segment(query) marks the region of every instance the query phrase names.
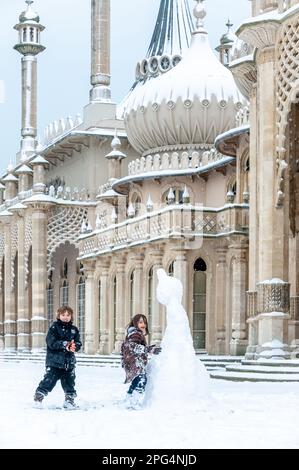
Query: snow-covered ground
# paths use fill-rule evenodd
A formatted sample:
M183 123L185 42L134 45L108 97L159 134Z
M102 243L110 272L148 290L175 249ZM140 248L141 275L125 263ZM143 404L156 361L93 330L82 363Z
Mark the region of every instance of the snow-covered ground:
M54 408L63 404L63 393L59 383L45 401L43 409L34 409L32 399L33 393L44 372L44 365L27 362L18 363L8 363L0 362L0 449L25 448L35 449L39 448L144 449L159 448L163 449L258 448L299 448L299 383L237 383L218 380L212 381L212 400L195 407L188 403L179 410L164 410L152 408L140 410L128 410L120 402L128 387L123 384L124 373L121 368L77 366L77 382L78 402L82 409L74 411L68 411Z

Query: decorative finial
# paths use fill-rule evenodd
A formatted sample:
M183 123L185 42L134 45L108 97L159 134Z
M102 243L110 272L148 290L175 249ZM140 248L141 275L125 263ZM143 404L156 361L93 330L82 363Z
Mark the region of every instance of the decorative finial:
M7 171L9 174L12 173L12 172L14 168L14 166L11 159L10 160L10 161L7 168Z
M25 1L28 5L29 8L30 6L33 2L33 0L25 0Z
M227 28L228 28L228 32L229 32L233 25L233 24L230 20L229 18L226 24Z
M203 4L204 0L194 0L198 3L197 4L194 8L193 12L196 19L197 19L196 24L197 31L204 31L203 26L204 28L204 24L203 19L205 18L206 14L206 10Z
M119 138L118 139L117 129L115 129L114 137L111 143L111 146L113 150L117 150L117 151L119 150L121 146L121 142Z

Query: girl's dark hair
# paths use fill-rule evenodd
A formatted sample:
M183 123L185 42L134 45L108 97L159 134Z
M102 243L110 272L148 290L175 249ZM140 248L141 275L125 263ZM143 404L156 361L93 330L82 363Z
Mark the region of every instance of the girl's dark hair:
M66 310L71 316L71 320L73 323L74 319L74 313L72 308L66 305L67 306L61 306L61 307L57 309L56 314L56 319L60 319L60 315L64 313Z
M147 335L149 334L148 325L148 321L146 316L142 314L136 314L131 320L127 327L127 328L132 327L138 328L138 323L140 319L144 319L143 320L146 326L146 331L145 335Z

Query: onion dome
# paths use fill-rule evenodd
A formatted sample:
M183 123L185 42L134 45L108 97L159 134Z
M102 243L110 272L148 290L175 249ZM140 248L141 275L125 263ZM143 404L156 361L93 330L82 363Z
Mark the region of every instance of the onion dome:
M127 94L117 108L117 118L123 119L128 100L132 92L138 88L148 80L155 78L162 74L166 73L177 65L181 60L183 56L190 46L193 27L192 17L189 6L188 0L160 0L160 6L154 30L146 56L136 64L135 81Z
M188 148L212 145L218 135L234 127L236 113L247 102L238 90L231 72L221 64L214 54L210 46L207 33L203 27L203 18L207 15L201 0L196 0L197 4L194 9L194 15L197 20L196 28L192 36L191 46L179 64L167 73L145 83L134 90L129 97L125 111L125 124L128 137L130 142L139 153L146 154L154 151L158 152L172 148Z
M180 62L185 51L189 48L190 44L191 34L193 30L193 25L191 13L188 4L188 0L161 0L160 6L156 23L152 38L145 58L139 62L136 67L136 81L143 81L155 76L166 73Z
M35 21L33 22L39 23L40 19L39 15L32 9L31 5L33 2L33 0L26 0L26 2L28 6L26 11L23 11L19 17L19 19L20 23L24 23L28 21L30 22Z

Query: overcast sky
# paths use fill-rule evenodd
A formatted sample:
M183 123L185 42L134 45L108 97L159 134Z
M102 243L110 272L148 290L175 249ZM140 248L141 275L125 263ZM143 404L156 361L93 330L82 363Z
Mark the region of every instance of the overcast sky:
M42 34L42 44L47 47L46 51L38 55L38 132L42 137L45 126L54 120L70 115L75 116L89 101L90 77L90 0L35 0L33 6L40 16L40 21L47 28ZM160 0L111 0L112 11L111 50L112 96L117 103L121 100L133 83L136 63L145 56L154 27ZM10 159L14 160L19 147L20 137L21 103L21 55L13 50L19 34L12 28L18 21L19 14L24 10L26 5L24 0L0 0L0 144L0 172L3 174ZM211 45L215 48L219 43L219 39L226 30L225 24L228 17L233 21L235 30L242 21L250 16L250 0L206 0L207 14L205 25L209 32ZM190 6L195 5L194 0L189 0Z

